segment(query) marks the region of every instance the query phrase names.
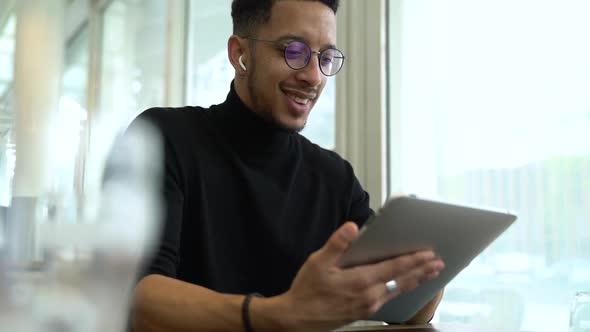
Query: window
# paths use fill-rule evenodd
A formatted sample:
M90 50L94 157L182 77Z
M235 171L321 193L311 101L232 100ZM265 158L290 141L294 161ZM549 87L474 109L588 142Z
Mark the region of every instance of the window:
M590 45L587 41L589 2L582 0L550 1L467 0L390 1L389 14L390 72L389 113L390 192L406 192L458 202L510 209L519 215L517 222L452 282L448 286L435 320L465 322L480 326L495 326L540 331L561 331L567 329L570 305L576 291L590 289L590 109Z
M65 205L68 209L63 222L75 222L77 216L74 210L75 204L76 185L81 180L77 173L80 169L82 162L80 152L84 149L81 135L88 119L87 101L89 58L89 42L88 29L85 25L77 34L73 36L67 44L65 51L64 68L62 79L62 93L53 131L53 147L55 151L51 154L53 169L52 189L64 195L63 199L70 200Z
M0 24L5 23L0 26L0 99L1 101L12 83L14 64L15 33L16 21L15 15L10 15L6 22L0 22Z
M88 26L83 26L81 30L70 40L66 48L64 66L62 98L66 98L72 102L76 103L80 107L85 109L87 101L88 73L89 49L89 44Z
M227 41L232 33L231 0L216 1L190 0L190 9L188 45L187 88L187 100L189 104L207 107L213 104L218 104L224 101L229 90L230 83L234 76L234 69L228 60L227 51ZM313 142L325 148L333 149L335 145L335 89L333 78L329 78L322 95L310 114L307 125L302 134L307 137Z
M99 116L102 120L117 126L125 126L142 111L152 106L162 106L164 102L165 84L167 5L165 1L155 0L144 1L116 0L110 3L104 12L102 27L101 78Z
M100 192L104 163L116 136L121 133L136 116L150 107L165 106L166 74L168 2L158 0L113 0L111 1L96 2L97 6L106 2L106 7L91 8L92 12L98 14L101 28L98 35L90 34L91 40L99 36L99 48L91 46L91 53L97 53L98 74L91 76L89 85L96 88L89 91L97 98L96 104L89 105L91 113L89 120L90 133L86 158L83 169L83 182L84 193Z
M11 185L14 173L15 161L15 150L13 132L14 120L12 81L13 83L15 41L15 35L16 19L15 15L9 15L7 22L0 22L0 206L9 206L12 188Z
M316 104L310 114L305 128L301 133L313 142L327 149L334 149L335 145L335 102L336 98L335 79L334 77L329 77L328 82Z
M216 1L198 0L190 0L189 5L190 10L188 42L187 83L187 100L189 104L205 107L221 103L225 100L230 87L230 83L234 76L234 70L227 56L227 42L232 33L231 0Z

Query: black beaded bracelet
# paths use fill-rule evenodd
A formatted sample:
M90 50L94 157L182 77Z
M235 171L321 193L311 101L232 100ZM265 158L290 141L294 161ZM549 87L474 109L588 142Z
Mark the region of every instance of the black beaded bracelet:
M249 293L244 299L242 305L242 317L244 328L246 332L254 332L254 330L252 327L250 318L249 313L249 305L251 301L252 297L262 297L264 296L258 293Z

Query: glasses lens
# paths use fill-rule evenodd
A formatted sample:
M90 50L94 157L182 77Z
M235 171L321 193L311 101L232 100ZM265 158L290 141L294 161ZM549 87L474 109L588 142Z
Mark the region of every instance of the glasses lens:
M308 63L310 59L311 54L311 50L305 43L298 41L293 41L289 43L285 49L285 59L287 63L291 68L296 70L304 68Z
M325 75L330 76L335 75L341 68L343 64L344 58L343 53L336 49L327 49L321 52L320 59L320 67L322 71Z

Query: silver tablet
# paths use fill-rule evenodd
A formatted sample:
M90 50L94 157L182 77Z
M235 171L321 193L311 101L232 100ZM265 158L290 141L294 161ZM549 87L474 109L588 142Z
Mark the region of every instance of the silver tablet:
M445 263L445 268L437 278L422 284L412 291L403 294L385 304L371 319L394 323L405 322L411 318L480 253L516 220L516 216L510 213L496 210L471 207L418 198L411 196L400 196L389 199L378 212L370 218L362 229L359 237L344 254L340 263L344 267L377 262L403 254L423 249L433 249Z

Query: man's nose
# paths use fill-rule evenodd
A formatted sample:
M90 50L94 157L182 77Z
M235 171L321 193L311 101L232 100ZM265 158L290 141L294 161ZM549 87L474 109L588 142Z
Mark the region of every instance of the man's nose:
M306 81L310 87L316 87L320 85L324 76L320 69L319 62L319 56L316 54L312 54L309 62L303 69L299 70L296 76L298 80Z

